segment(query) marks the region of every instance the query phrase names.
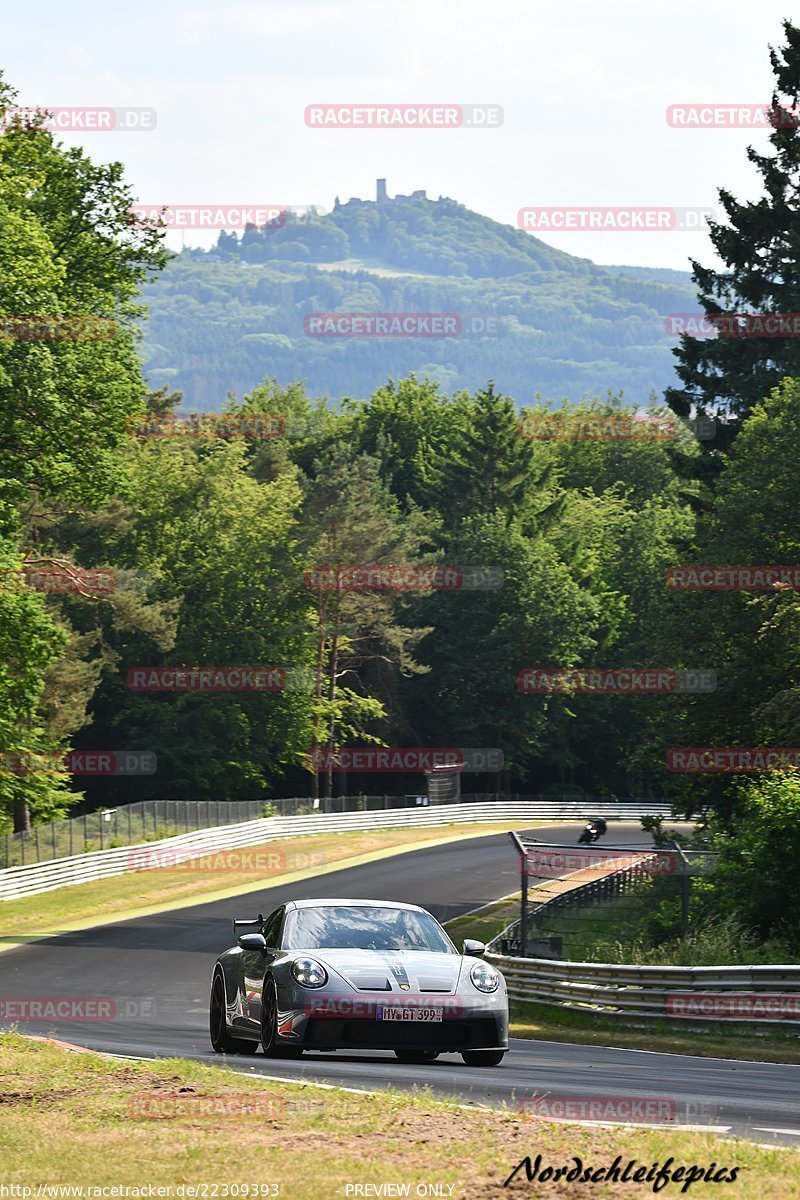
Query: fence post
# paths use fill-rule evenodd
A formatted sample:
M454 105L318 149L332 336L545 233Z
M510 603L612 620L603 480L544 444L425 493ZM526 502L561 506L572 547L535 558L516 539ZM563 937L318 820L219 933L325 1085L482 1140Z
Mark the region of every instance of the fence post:
M36 861L41 862L40 846L39 831L39 827L38 825L34 827L35 835Z
M520 934L520 956L523 958L527 957L527 924L528 902L528 891L527 864L526 857L523 853L521 856L521 911Z
M677 842L673 841L674 848L681 861L682 866L681 893L681 937L683 940L687 936L689 923L689 909L690 887L689 864L688 860Z

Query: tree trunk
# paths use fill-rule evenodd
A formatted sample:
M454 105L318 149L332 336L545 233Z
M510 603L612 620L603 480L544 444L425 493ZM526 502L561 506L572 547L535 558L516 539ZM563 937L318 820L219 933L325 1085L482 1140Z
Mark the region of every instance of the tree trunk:
M333 710L331 716L328 740L328 761L326 766L325 787L325 795L328 800L332 797L333 789L333 759L335 740L335 730ZM338 620L331 647L331 659L329 689L329 696L332 708L335 697L336 680L338 668L339 630Z
M315 691L315 697L318 705L322 695L324 671L324 662L326 642L326 605L322 593L318 602L317 625L317 653ZM319 725L320 719L318 711L314 719L314 729L312 751L312 760L313 774L312 793L315 805L319 798L319 765L318 758L320 741L319 732Z
M27 803L24 796L15 796L13 804L14 833L29 833L31 829L30 816Z

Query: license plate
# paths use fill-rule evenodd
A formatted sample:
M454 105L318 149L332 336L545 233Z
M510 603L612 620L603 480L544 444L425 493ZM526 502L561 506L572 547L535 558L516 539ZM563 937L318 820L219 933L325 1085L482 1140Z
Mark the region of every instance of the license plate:
M412 1021L441 1022L443 1018L443 1007L416 1008L377 1006L377 1021Z

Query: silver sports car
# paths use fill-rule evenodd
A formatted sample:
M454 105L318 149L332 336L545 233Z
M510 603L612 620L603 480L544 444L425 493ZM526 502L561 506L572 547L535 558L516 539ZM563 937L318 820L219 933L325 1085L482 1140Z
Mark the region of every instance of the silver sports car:
M482 960L483 943L466 940L461 955L433 915L415 905L366 900L330 899L292 901L253 921L233 921L239 944L220 955L214 967L210 1005L210 1038L216 1052L254 1053L259 1043L269 1056L299 1057L304 1050L389 1050L404 1062L429 1062L444 1052L459 1052L467 1065L498 1065L508 1049L508 1000L504 976ZM256 927L256 932L238 933L242 926Z

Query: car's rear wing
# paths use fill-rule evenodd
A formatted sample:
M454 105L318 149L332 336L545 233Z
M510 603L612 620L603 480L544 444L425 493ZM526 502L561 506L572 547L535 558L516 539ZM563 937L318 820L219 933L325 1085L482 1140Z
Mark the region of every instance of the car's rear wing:
M234 936L235 934L236 936L238 927L249 926L259 926L263 924L265 918L261 913L256 919L233 919L232 923Z

